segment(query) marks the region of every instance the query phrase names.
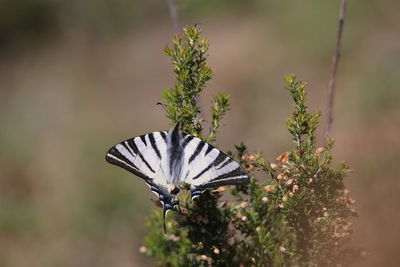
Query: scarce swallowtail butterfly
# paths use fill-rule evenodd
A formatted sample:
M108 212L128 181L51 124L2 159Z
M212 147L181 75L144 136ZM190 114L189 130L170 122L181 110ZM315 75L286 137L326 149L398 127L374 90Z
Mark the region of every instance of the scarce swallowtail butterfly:
M249 183L249 178L240 165L224 153L211 145L198 138L183 132L181 128L180 121L173 128L167 131L154 132L136 137L122 142L112 147L106 154L106 160L111 163L123 168L136 175L144 179L154 193L158 195L159 200L163 206L164 221L167 212L174 209L179 203L177 196L179 189L178 184L183 183L190 184L192 198L200 195L205 189L225 185L239 185Z

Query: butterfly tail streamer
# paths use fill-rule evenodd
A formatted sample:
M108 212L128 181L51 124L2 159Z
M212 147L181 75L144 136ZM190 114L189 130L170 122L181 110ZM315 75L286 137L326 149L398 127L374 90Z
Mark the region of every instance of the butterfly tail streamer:
M164 215L163 224L164 234L166 235L167 234L166 230L165 217L165 213Z
M164 205L163 210L163 226L165 236L167 233L166 229L166 225L165 220L166 222L166 216L167 210Z

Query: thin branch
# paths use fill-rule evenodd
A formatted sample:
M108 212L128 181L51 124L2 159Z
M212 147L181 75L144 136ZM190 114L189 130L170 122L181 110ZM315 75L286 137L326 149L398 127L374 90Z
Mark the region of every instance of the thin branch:
M181 31L181 26L180 24L178 11L177 7L174 2L174 0L166 0L170 14L172 20L174 25L174 27L176 34L179 34Z
M340 52L341 42L344 24L345 18L345 11L347 3L347 0L341 0L341 3L339 15L339 21L337 34L336 41L336 48L335 52L332 57L332 61L330 79L328 86L328 96L327 119L328 119L325 134L326 137L330 137L333 120L333 104L335 88L335 82L338 65L340 57Z

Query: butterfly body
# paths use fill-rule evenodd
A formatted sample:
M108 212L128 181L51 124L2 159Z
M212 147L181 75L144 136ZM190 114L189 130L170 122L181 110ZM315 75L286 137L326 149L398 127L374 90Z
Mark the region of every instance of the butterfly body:
M243 170L240 165L220 150L196 137L190 135L183 132L179 122L173 128L168 131L155 132L136 137L122 142L112 147L106 154L106 160L111 163L121 167L144 179L152 191L158 195L160 201L163 205L164 211L164 217L166 212L173 209L179 203L176 196L179 192L178 185L182 183L190 184L192 197L199 196L203 190L207 188L225 185L242 184L247 184L249 180L248 176Z

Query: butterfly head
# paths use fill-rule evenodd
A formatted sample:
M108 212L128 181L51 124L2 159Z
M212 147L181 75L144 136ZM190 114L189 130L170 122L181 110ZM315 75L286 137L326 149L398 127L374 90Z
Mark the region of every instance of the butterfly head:
M167 188L168 191L171 195L176 196L180 191L179 187L178 187L174 185L168 185Z

